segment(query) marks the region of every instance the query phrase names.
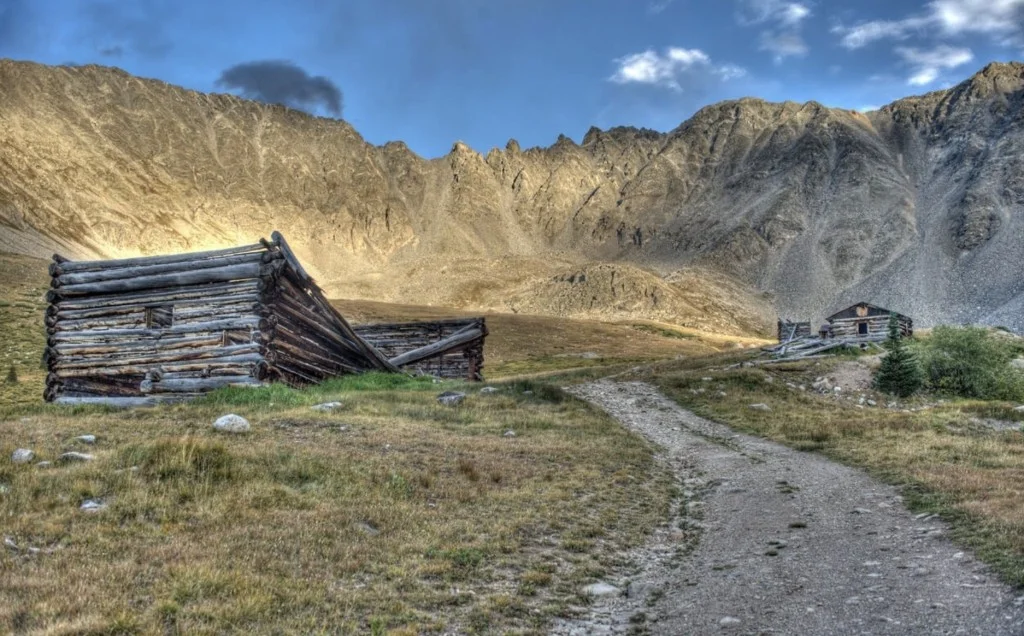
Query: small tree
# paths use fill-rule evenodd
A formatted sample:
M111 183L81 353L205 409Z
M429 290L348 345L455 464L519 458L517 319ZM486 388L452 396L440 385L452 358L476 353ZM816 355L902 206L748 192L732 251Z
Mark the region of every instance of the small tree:
M901 397L908 397L921 389L924 383L924 378L922 370L915 356L903 343L898 316L891 314L888 329L888 337L885 344L888 353L882 358L881 365L874 378L874 385L877 390Z
M6 378L6 382L9 384L17 384L18 380L17 372L15 366L11 364L8 372Z

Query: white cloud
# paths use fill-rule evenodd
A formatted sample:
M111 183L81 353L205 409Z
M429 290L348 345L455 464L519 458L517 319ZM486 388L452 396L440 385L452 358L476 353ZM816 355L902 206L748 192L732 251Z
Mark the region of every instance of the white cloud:
M858 108L857 107L857 111L861 113L866 113L876 111L882 107L875 105L865 105Z
M616 72L608 79L614 83L625 84L635 83L659 86L682 92L680 79L684 74L698 70L718 76L723 82L746 75L745 69L735 65L715 65L707 54L698 49L686 49L679 47L671 47L662 54L650 49L640 53L631 54L615 60L618 66Z
M934 31L950 36L972 33L977 34L1010 35L1021 31L1021 19L1024 14L1024 0L933 0L927 3L924 13L892 21L880 20L865 22L852 27L836 26L831 31L842 36L841 43L847 49L858 49L881 39L905 39L916 31Z
M906 47L898 47L896 51L907 65L911 66L912 74L907 80L908 84L915 86L923 86L933 83L940 75L943 70L952 69L973 61L974 56L970 49L953 47L942 45L930 50L924 50Z
M776 64L788 57L807 55L809 49L801 35L801 26L812 14L808 5L802 2L795 2L784 0L739 0L738 21L743 25L765 25L769 27L761 33L759 49L773 53Z
M647 8L647 12L652 15L656 15L661 13L671 6L674 2L674 0L656 0L649 3Z

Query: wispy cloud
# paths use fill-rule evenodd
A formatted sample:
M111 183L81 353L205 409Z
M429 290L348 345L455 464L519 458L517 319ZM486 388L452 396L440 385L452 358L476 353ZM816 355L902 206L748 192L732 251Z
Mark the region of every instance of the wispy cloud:
M679 47L670 47L663 54L651 49L616 59L617 70L608 80L620 84L643 84L657 86L679 92L683 91L683 78L690 74L699 73L715 76L724 81L735 79L746 75L746 70L741 67L730 64L716 65L706 53L698 49L687 49Z
M654 0L648 4L647 10L648 14L657 15L663 12L671 6L676 0Z
M973 60L974 56L970 49L942 45L929 50L906 47L897 47L896 52L912 70L912 74L907 81L911 86L922 86L930 84L940 77L941 71L961 66Z
M859 49L881 39L905 39L916 33L930 34L934 33L949 36L971 33L1001 36L1005 44L1021 32L1024 15L1024 0L934 0L928 2L923 13L908 16L900 20L879 20L863 22L853 26L836 26L831 31L841 36L841 45L848 49Z
M761 32L759 49L772 53L776 62L780 64L785 58L806 55L809 49L801 34L803 23L813 15L807 3L784 0L739 0L737 18L740 24L746 26L761 25L767 27Z

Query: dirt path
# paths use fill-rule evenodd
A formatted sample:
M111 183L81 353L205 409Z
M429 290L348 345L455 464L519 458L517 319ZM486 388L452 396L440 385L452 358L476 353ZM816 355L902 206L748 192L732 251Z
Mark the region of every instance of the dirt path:
M555 626L554 634L650 633L655 634L748 634L823 635L874 634L911 635L972 634L988 636L1024 634L1024 597L997 581L982 564L944 538L947 528L940 520L913 515L904 508L897 491L858 471L809 453L801 453L761 439L743 435L691 414L645 383L618 383L605 380L569 389L664 448L664 457L677 473L684 497L669 526L661 530L651 544L631 555L639 570L627 581L608 581L624 591L597 598L587 619Z

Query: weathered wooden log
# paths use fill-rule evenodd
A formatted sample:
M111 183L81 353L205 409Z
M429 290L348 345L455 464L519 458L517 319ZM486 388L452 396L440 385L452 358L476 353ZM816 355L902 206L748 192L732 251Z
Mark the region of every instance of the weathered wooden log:
M195 361L206 359L255 353L260 353L260 345L237 345L228 347L210 347L199 349L175 350L142 356L129 357L120 355L96 356L63 356L56 361L52 367L54 370L109 369L136 366L140 367L155 366L170 362Z
M279 317L277 324L287 323L291 331L307 333L310 337L315 337L328 343L328 347L337 350L340 355L354 355L360 357L365 357L364 353L355 342L346 339L339 333L316 319L314 315L308 315L296 310L286 302L280 302L271 311Z
M459 332L441 341L416 349L390 359L392 365L399 367L442 354L448 351L465 345L483 337L483 331L478 328L471 328Z
M266 250L260 243L210 251L185 253L163 256L154 256L92 261L57 261L58 255L54 254L54 260L63 272L74 272L149 265L159 265L188 262L244 254L250 252L263 252Z
M365 370L365 366L357 366L349 362L333 356L322 355L310 349L292 344L280 336L275 342L273 347L288 354L291 358L305 360L332 370L331 375L340 375L348 373L357 373Z
M59 298L66 298L91 294L109 294L159 288L163 288L260 278L262 268L268 268L273 266L256 264L234 265L209 269L112 280L94 283L76 284L58 287L54 290Z
M145 290L108 296L89 296L77 298L52 299L48 302L59 302L58 311L105 308L128 305L152 306L167 304L175 304L189 300L198 301L209 298L226 298L243 294L257 295L259 291L259 281L250 280L207 285L186 286L172 289Z
M112 280L167 274L181 273L236 265L258 263L268 263L276 256L267 252L256 252L241 255L210 259L184 261L171 264L163 264L143 265L101 269L76 273L66 273L56 276L58 283L57 287L100 282Z
M52 315L61 320L72 320L121 315L142 311L149 306L172 305L176 312L237 305L242 306L255 305L260 302L260 295L255 289L255 284L248 283L251 290L243 293L224 293L224 291L211 291L205 296L200 292L195 294L194 298L185 297L146 299L142 301L129 301L116 304L109 303L89 309L66 309L63 302L59 305L50 305L48 309L52 309L52 313L48 311L48 315Z
M62 329L60 324L50 330L52 336L62 342L69 342L78 339L110 338L124 336L137 338L142 337L168 337L174 335L219 332L226 330L249 329L256 329L259 324L259 318L253 316L199 323L193 323L156 329L127 329L89 330L79 331Z
M145 397L88 397L60 396L53 400L54 404L69 406L107 406L121 408L155 407L164 404L183 402L193 399L202 394L196 393L181 393L179 394L169 394L153 395Z
M244 366L236 365L234 366L224 366L200 371L182 372L162 372L154 375L153 380L157 382L164 380L174 380L194 378L211 378L227 376L247 376L251 378L256 376L253 375L254 365Z
M225 376L213 378L167 379L163 379L158 382L153 382L142 389L142 393L161 392L173 393L186 392L203 392L231 386L259 386L263 384L249 375L239 375L237 376Z
M57 356L70 355L134 354L138 352L168 350L179 348L188 348L220 346L222 342L222 336L215 334L203 335L205 336L167 339L131 340L121 343L60 344L54 347L50 347L51 355Z
M114 376L133 374L143 376L155 367L159 367L166 372L201 372L230 366L245 365L255 365L265 360L266 355L258 353L251 354L230 355L214 358L206 358L176 362L167 362L155 364L137 365L128 365L79 369L58 369L53 373L60 378Z
M310 284L314 284L313 280L304 269L299 261L292 251L284 238L277 230L272 232L271 237L274 242L279 248L282 255L289 265L299 276Z

